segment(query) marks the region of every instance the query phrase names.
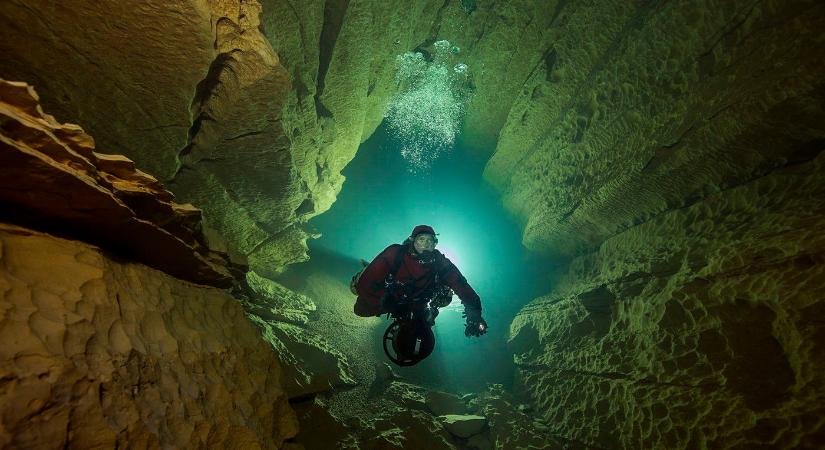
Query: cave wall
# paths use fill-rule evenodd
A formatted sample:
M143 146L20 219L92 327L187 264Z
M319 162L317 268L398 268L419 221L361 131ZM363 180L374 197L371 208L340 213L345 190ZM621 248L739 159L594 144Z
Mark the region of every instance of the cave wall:
M527 81L514 103L484 176L502 192L505 206L524 222L524 242L529 248L571 258L570 268L551 292L522 309L511 325L511 341L522 389L536 401L556 433L596 448L821 448L825 439L822 399L825 394L823 322L823 179L825 121L824 8L820 2L702 2L683 3L571 2L561 7L545 62Z
M91 131L104 151L122 152L163 182L180 198L204 209L207 226L228 239L228 249L247 257L256 272L267 277L305 257L303 222L329 208L345 180L339 173L378 124L395 89L394 56L445 38L456 44L473 72L473 90L461 139L490 158L484 178L500 191L505 205L525 225L524 241L528 248L572 259L569 273L552 292L528 305L513 322L511 337L524 389L542 408L557 434L589 446L676 447L745 445L814 446L821 435L821 335L821 214L824 79L822 2L794 0L665 2L593 1L402 1L148 1L126 7L118 2L60 2L11 0L0 3L0 76L34 83L48 110Z
M820 149L822 97L822 6L814 2L693 2L689 5L649 2L636 6L620 0L595 4L569 4L561 8L545 62L525 83L511 110L496 149L485 171L486 179L503 193L505 205L525 223L524 242L529 248L570 255L594 249L607 238L673 208L684 207L708 195L747 182L791 162L809 159Z
M395 56L419 48L429 48L436 39L447 39L462 49L460 59L470 66L474 94L469 101L462 139L483 154L488 154L525 79L543 64L550 20L547 3L530 0L481 2L420 0L389 2L373 0L253 1L182 0L141 2L139 6L113 1L58 2L10 0L0 4L0 51L4 56L0 77L28 82L40 91L44 106L61 121L78 123L99 141L101 149L114 149L134 160L139 168L157 177L178 197L203 209L206 226L226 238L230 252L246 257L258 274L274 276L288 264L304 260L308 235L301 224L331 207L345 179L340 172L381 122L388 102L398 91L395 81Z
M6 57L0 77L30 82L42 94L44 105L62 121L78 122L100 141L102 149L117 149L134 160L141 169L160 178L178 197L205 210L206 225L225 237L233 251L248 257L251 265L264 274L276 274L287 264L305 259L307 233L298 226L312 216L328 209L344 182L340 172L382 117L387 85L392 85L394 53L424 39L435 10L428 2L393 3L372 1L326 2L149 1L137 7L116 2L88 2L10 1L0 6L0 50ZM390 22L404 31L390 41L385 34ZM406 28L420 20L422 28ZM385 82L375 89L378 77ZM285 67L279 54L290 63Z
M280 383L280 364L255 327L246 318L240 304L223 290L188 283L140 264L114 260L95 246L58 238L4 223L0 227L0 372L1 447L7 448L105 448L128 447L161 448L279 448L283 441L297 434L297 422Z
M0 343L0 448L106 448L129 447L156 448L278 448L297 433L296 415L289 405L281 361L246 317L242 304L227 291L244 268L230 262L227 256L206 246L200 223L201 211L189 204L178 204L158 180L136 169L132 161L120 155L98 153L92 138L76 125L60 123L43 111L34 88L0 79Z

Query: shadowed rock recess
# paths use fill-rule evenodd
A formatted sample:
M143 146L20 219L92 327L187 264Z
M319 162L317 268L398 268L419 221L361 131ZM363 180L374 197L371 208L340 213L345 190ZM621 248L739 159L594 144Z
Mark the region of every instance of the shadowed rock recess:
M0 448L605 448L825 448L825 67L825 3L813 0L581 1L553 0L196 0L92 1L5 0L0 3L0 79L0 110ZM305 221L329 210L345 183L341 172L384 118L388 106L403 88L396 81L396 56L417 51L430 58L438 41L449 41L469 69L460 143L487 160L484 177L522 227L524 246L569 263L551 291L525 305L512 320L508 342L518 380L515 394L495 385L480 393L440 393L408 383L390 370L353 356L372 336L375 323L344 321L336 312L349 310L346 282L321 274L307 281L306 293L295 293L273 281L288 265L307 260ZM336 408L382 402L390 406L379 417L335 417Z

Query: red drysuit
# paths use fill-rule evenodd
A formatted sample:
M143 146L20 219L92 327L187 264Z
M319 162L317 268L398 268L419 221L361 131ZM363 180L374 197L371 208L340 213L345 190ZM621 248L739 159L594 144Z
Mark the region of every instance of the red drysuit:
M382 306L381 300L386 292L385 280L394 266L398 252L404 252L394 279L405 287L396 291L405 293L408 299L418 298L434 287L433 283L445 284L451 288L461 300L466 309L481 309L480 298L453 263L437 250L432 250L431 261L423 264L410 245L393 244L380 253L364 270L356 285L358 296L354 308L355 315L365 317L381 315L387 312Z

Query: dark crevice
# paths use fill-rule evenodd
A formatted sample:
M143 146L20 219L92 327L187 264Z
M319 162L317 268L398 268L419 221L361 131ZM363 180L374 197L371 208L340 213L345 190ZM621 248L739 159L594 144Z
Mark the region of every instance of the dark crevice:
M708 46L708 50L697 57L697 60L701 61L705 61L712 56L712 53L719 43L729 36L743 25L751 15L758 4L762 3L762 0L757 0L749 5L746 12L743 14L741 19L735 22L729 27L721 31L718 37L712 44Z
M259 131L255 130L257 131L252 131L233 136L225 139L225 141L231 141L244 138L246 137L258 135L266 133L263 131Z
M296 215L303 215L310 214L315 212L315 208L314 201L310 198L308 198L303 201L295 211Z
M603 70L620 49L625 45L631 30L641 30L649 17L657 11L659 6L665 0L656 0L640 5L636 10L633 15L628 18L620 31L616 33L611 45L604 51L590 70L585 78L579 82L570 98L579 99L583 97L582 93L587 87L592 86L594 80ZM514 167L518 167L544 145L557 130L559 124L564 122L574 107L572 99L548 125L545 132L523 154ZM513 177L518 173L514 172Z
M327 0L324 7L324 19L320 37L319 50L319 65L317 86L316 93L316 99L323 95L325 77L329 68L334 50L349 4L349 0Z
M232 51L218 54L210 65L206 75L197 85L195 91L191 104L191 110L198 112L188 131L188 143L177 153L178 162L191 153L194 148L193 141L201 129L203 122L214 120L207 111L205 107L215 90L221 83L221 77L225 69L234 72L230 66L236 62L234 54L241 51L239 48ZM184 168L184 164L180 163L177 169L170 179L165 181L168 185L173 185L174 181Z
M825 148L825 138L822 139L815 139L801 144L794 149L787 158L787 166L792 165L799 164L811 161L821 154Z
M309 394L304 394L289 398L288 401L290 405L294 407L294 406L299 404L313 402L316 397L317 393L307 393Z
M559 0L557 3L555 8L550 22L550 26L554 25L564 7L566 6L569 0Z
M461 9L467 14L470 15L477 9L477 4L475 0L460 0Z
M430 47L434 44L435 40L434 38L429 38L414 48L413 51L415 53L420 53L424 58L424 60L431 63L434 59L433 53L426 49Z
M333 116L332 112L323 104L316 95L315 100L316 113L319 118L321 117L332 118Z
M551 78L552 73L557 60L557 53L555 48L551 47L544 53L543 57L543 61L545 66L546 74L546 81L548 82L552 81Z
M220 77L225 68L236 61L233 55L241 50L236 49L229 52L218 54L215 59L211 64L204 79L199 82L196 88L195 95L192 101L193 109L199 107L209 99L213 91L220 83Z
M425 41L426 45L422 44L423 46L427 47L436 41L439 40L438 37L440 33L440 29L442 22L442 18L445 11L450 4L450 0L445 0L439 8L435 15L433 22L433 26L430 31L429 37Z

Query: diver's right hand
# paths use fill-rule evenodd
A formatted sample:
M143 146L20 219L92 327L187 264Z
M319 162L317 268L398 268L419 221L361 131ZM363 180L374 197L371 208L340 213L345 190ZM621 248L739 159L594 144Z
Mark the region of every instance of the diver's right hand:
M467 320L465 327L465 336L470 337L472 336L479 337L487 332L488 328L486 321L482 318L480 309L465 309L463 315Z

